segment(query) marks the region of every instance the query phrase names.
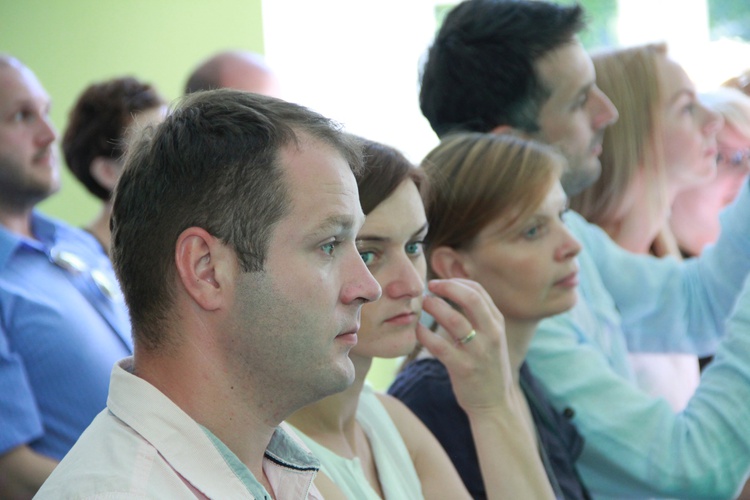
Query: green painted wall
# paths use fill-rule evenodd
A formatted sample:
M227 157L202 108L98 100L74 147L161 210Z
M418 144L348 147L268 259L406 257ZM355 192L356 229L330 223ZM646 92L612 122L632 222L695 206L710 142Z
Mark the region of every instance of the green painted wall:
M131 75L154 84L169 101L180 96L187 75L199 60L218 50L234 47L263 53L261 0L9 0L0 0L0 52L6 52L19 58L35 72L53 100L52 120L61 134L64 129L68 111L83 88L92 82L123 75ZM61 157L63 184L61 192L39 205L44 212L77 225L87 223L98 212L99 202L89 195L68 172Z

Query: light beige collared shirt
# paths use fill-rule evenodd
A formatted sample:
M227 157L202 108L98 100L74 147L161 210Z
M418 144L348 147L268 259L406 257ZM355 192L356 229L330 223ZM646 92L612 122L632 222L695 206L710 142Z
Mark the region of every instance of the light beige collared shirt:
M206 429L198 424L155 387L131 373L133 358L126 358L115 365L112 371L107 409L100 413L45 483L35 498L45 499L80 498L159 498L260 499L271 498L263 487L231 451ZM280 427L275 432L265 453L263 468L277 499L295 499L318 500L323 498L312 483L320 463L298 440Z

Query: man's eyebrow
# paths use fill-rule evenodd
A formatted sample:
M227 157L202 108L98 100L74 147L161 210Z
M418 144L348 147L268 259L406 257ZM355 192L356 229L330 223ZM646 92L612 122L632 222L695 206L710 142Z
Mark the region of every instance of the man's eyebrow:
M334 214L327 217L315 228L314 232L315 234L328 233L342 233L351 232L355 226L359 218L354 214Z

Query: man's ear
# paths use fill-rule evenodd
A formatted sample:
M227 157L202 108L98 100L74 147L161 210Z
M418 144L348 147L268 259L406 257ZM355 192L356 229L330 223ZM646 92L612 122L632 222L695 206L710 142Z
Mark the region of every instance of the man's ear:
M90 171L91 175L101 186L110 191L114 189L121 172L121 166L116 160L99 156L96 156L93 160L90 166Z
M519 130L509 125L498 125L489 132L493 134L504 135L509 135L520 138L525 139L530 139L530 136L525 132Z
M219 240L200 227L191 227L184 230L177 239L175 250L175 261L180 281L187 294L202 308L208 311L213 311L222 307L227 299L227 292L231 290L237 266L236 258L233 251Z
M509 125L498 125L490 131L490 133L499 135L502 134L508 134L512 133L514 129Z
M435 249L431 252L430 263L432 269L437 276L444 279L451 278L471 278L471 261L466 255L448 246L442 246Z

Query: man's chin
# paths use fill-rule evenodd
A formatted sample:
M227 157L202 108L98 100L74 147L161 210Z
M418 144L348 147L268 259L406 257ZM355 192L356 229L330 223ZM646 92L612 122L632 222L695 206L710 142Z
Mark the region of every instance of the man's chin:
M589 161L588 165L584 167L580 166L574 169L569 166L566 169L561 179L562 186L568 197L572 197L582 192L596 182L599 178L601 174L601 165L597 157L594 161Z
M331 394L337 393L343 391L352 385L355 379L355 369L353 363L349 357L347 355L336 368L335 373L335 380L332 379L329 390Z

